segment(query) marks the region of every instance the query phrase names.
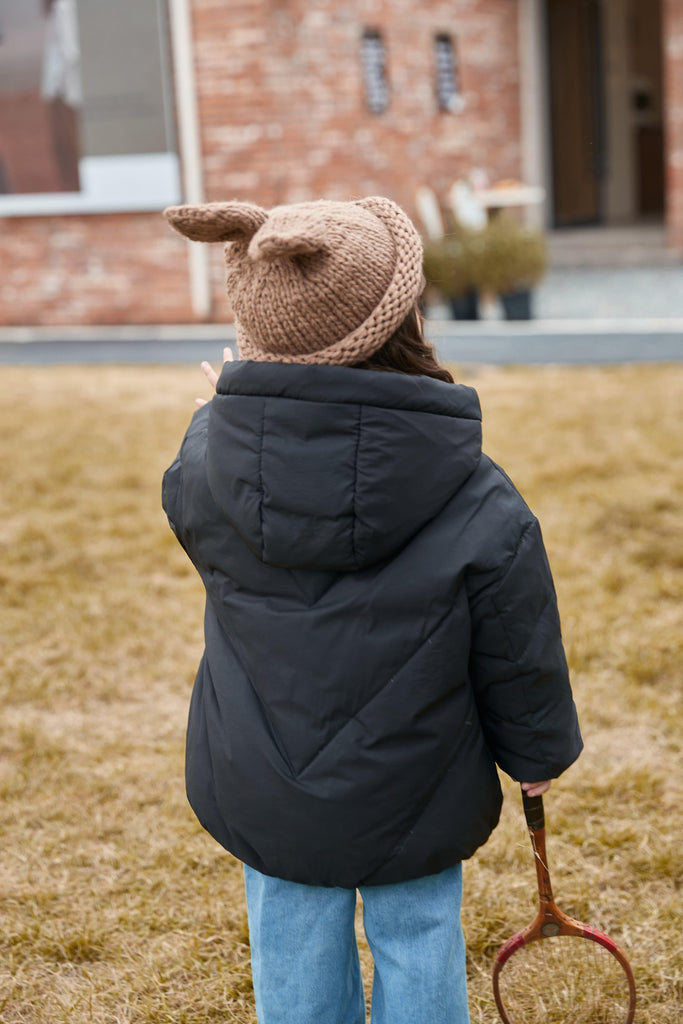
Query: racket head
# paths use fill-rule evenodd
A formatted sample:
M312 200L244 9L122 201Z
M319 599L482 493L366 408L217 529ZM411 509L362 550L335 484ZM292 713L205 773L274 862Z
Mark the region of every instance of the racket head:
M556 915L545 915L507 941L498 952L493 971L494 998L503 1024L631 1024L635 1011L636 994L633 973L626 957L613 940L603 932L566 917L558 911Z
M493 990L497 1008L504 1024L631 1024L635 1011L636 993L634 977L626 956L609 936L564 914L554 902L546 853L544 808L542 796L530 797L523 792L523 807L533 850L538 885L539 909L536 918L522 931L511 937L498 951L493 970Z

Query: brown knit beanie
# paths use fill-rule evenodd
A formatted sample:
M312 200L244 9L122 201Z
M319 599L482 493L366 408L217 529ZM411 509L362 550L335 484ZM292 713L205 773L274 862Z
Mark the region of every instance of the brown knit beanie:
M347 365L363 361L384 344L408 314L422 290L422 242L416 229L401 208L387 198L373 197L351 202L316 201L276 207L269 212L253 204L234 202L166 208L164 215L176 230L194 241L226 242L227 291L235 312L238 346L242 359L294 363L322 363Z

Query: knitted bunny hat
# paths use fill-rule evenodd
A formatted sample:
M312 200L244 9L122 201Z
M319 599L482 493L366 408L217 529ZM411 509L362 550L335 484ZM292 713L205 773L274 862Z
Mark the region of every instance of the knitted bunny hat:
M242 359L296 363L321 363L347 365L363 361L384 344L408 314L422 290L422 244L419 234L403 210L387 198L373 197L351 202L316 201L275 207L270 212L254 204L236 202L170 207L163 214L179 233L195 241L226 242L227 291L235 312L238 346Z

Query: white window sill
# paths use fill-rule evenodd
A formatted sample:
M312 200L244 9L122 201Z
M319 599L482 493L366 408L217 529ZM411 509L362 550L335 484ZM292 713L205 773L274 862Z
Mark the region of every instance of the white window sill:
M82 187L80 192L9 195L0 195L0 217L50 216L74 214L101 214L119 212L158 211L181 200L181 189L178 159L176 153L156 153L122 156L86 157L79 160L79 175Z

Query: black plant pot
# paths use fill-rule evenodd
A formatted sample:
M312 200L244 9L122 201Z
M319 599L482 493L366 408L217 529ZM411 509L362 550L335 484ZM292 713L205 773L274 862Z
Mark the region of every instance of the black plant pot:
M452 318L459 320L479 320L478 294L474 288L457 297L449 297L449 304Z
M531 289L521 289L500 295L506 321L507 320L528 320L532 319Z

